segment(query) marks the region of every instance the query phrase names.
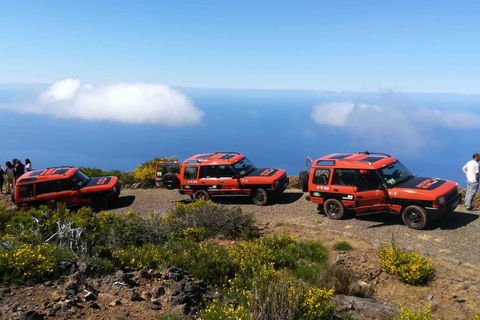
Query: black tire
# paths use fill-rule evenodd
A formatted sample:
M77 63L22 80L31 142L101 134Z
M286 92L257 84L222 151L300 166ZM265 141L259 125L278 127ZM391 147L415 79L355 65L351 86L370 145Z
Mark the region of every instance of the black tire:
M263 188L259 188L252 191L251 195L253 203L259 206L263 206L267 204L269 199L266 190L262 189Z
M168 173L164 175L162 179L163 186L167 189L171 190L176 188L178 185L178 179L176 175L172 173Z
M198 190L194 193L193 197L195 201L202 199L204 199L206 201L210 200L210 194L205 190Z
M323 205L319 204L318 204L317 209L317 213L319 214L323 214L321 215L325 214L324 207Z
M308 192L308 179L309 177L307 171L303 171L299 173L299 181L300 187L303 193L304 192Z
M404 222L408 227L413 229L418 230L425 228L428 224L429 221L428 216L424 208L421 207L416 205L410 205L403 210L402 214L402 218Z
M93 198L91 202L91 206L94 212L99 212L108 208L108 200L103 196L97 196Z
M324 211L327 216L331 219L335 220L339 220L343 218L344 217L345 209L343 205L339 200L335 199L329 199L324 202Z

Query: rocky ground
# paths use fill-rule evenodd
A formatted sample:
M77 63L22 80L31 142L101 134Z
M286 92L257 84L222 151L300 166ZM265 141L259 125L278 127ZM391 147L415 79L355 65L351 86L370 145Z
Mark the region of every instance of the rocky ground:
M373 214L338 221L334 221L316 213L316 205L306 201L302 192L297 189L288 189L278 203L263 207L253 206L248 198L219 198L213 200L228 205L240 205L244 211L254 213L262 232L288 232L300 238L321 240L330 248L335 242L346 240L355 248L349 251L330 251L330 262L360 272L364 281L375 286L375 300L336 296L336 302L339 310L347 311L359 318L378 319L382 313L382 318L389 319L403 306L413 309L424 308L430 304L435 319L472 319L475 312L480 313L480 262L479 233L480 221L477 212L468 212L462 207L437 225L427 230L417 231L406 228L399 215L383 214ZM78 266L73 272L58 280L41 285L4 288L0 289L0 309L6 318L15 317L24 317L27 311L36 316L35 312L58 318L92 318L116 319L129 317L151 319L170 310L181 313L189 313L187 304L197 298L189 298L189 289L185 292L186 284L175 284L193 281L186 275L177 281L168 275L168 268L162 272L136 272L125 270L113 275L95 279L82 276L83 266ZM434 280L427 286L408 286L382 271L376 256L379 246L389 244L393 232L399 246L430 256L436 271ZM180 195L177 191L159 190L137 190L125 189L116 208L111 209L118 212L134 211L142 213L155 212L160 214L170 211L174 206L175 201L190 201L189 197ZM199 282L196 291L214 293ZM96 299L84 301L89 289ZM127 284L130 278L138 285L132 286ZM165 294L159 295L157 289ZM181 298L174 299L180 294Z

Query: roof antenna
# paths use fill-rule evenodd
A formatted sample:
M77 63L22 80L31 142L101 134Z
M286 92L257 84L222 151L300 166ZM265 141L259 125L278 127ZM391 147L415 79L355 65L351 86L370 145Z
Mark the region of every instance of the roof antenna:
M366 155L370 155L370 154L367 150L365 153Z

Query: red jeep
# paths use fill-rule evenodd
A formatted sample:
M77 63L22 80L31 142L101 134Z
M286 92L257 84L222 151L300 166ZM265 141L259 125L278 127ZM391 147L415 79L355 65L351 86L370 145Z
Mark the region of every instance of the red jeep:
M324 212L330 219L341 219L348 208L355 213L380 212L390 212L401 213L404 223L409 227L415 229L422 229L426 227L430 219L437 220L446 214L454 211L461 198L458 191L458 186L455 182L434 178L418 177L412 174L400 161L386 154L365 152L355 154L349 153L328 155L313 161L308 157L307 162L307 170L300 173L300 182L303 192L308 192L307 200L318 204L319 212Z
M96 211L107 209L108 205L114 202L118 199L121 189L121 185L116 177L97 177L89 178L80 171L72 167L56 167L39 170L30 171L22 175L16 182L15 190L12 194L12 201L22 210L27 211L32 207L37 207L44 204L50 207L55 207L58 202L64 203L68 206L83 205L90 205Z
M281 169L258 168L244 156L235 152L217 152L215 153L201 154L188 158L181 166L179 162L158 162L156 166L156 173L155 178L157 188L178 189L181 194L189 195L193 199L208 199L212 196L250 195L254 203L261 206L267 204L270 199L282 194L288 185L289 181L285 171Z

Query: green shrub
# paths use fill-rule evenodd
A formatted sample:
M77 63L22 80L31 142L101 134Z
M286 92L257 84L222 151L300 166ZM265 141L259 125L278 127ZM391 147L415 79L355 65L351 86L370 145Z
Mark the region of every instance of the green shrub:
M253 225L254 220L252 215L243 213L240 207L229 207L219 205L210 201L201 200L187 204L177 202L175 210L170 214L164 216L162 220L166 224L165 229L169 230L173 233L185 230L188 228L204 228L203 237L208 238L220 234L228 238L233 239L243 237L250 238L258 236L258 229Z
M397 247L394 239L392 235L391 248L387 247L383 247L378 254L382 268L386 270L389 273L397 276L400 281L410 284L418 285L427 283L433 274L434 270L430 261L426 258L414 252L415 251L408 252Z
M118 260L121 264L135 268L142 269L157 269L167 261L167 253L163 247L151 244L146 244L141 247L132 246L128 246L127 248L118 250L113 252L112 256Z
M400 320L430 320L431 318L431 311L430 304L426 309L418 311L411 311L406 309L402 307L401 309L401 313L399 314Z
M368 297L372 296L374 292L374 288L370 285L366 284L361 285L361 277L357 274L351 270L341 267L333 265L318 273L315 285L321 288L333 288L337 294L343 294L353 296L364 297Z
M335 250L342 251L346 251L351 250L354 248L346 241L340 241L342 242L338 242L333 245L333 249Z
M334 312L334 305L331 301L335 290L326 290L314 287L308 287L301 281L294 278L286 271L278 271L268 270L259 274L258 273L251 296L251 308L254 319L332 319Z

